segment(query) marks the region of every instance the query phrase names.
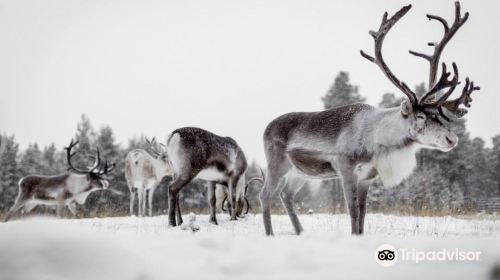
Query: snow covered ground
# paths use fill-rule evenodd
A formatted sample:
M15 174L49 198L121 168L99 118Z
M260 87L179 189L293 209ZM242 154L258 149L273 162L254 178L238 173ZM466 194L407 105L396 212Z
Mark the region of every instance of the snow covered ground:
M0 279L14 280L19 279L56 280L61 279L113 279L128 280L179 279L443 279L488 279L491 271L495 265L500 265L500 218L491 216L462 219L447 217L432 218L403 217L374 214L367 214L365 235L361 237L350 236L349 218L345 215L314 214L300 216L306 232L300 236L293 235L288 216L274 215L273 220L276 237L264 237L261 215L250 215L241 221L229 222L227 215L218 214L220 226L209 225L207 215L198 215L195 222L200 228L198 232L176 228L168 228L166 216L147 218L125 217L117 218L66 220L47 218L20 220L0 224ZM423 261L418 263L399 260L391 267L381 267L375 260L375 249L384 242L397 247L425 251L446 249L450 250L481 251L480 261Z

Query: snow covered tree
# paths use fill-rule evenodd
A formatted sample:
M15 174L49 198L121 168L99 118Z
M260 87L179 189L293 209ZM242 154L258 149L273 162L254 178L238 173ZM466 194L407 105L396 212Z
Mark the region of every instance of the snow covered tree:
M42 153L39 148L37 143L33 144L30 144L22 155L21 158L19 167L21 171L21 175L23 176L35 174L42 174L44 167L42 163Z
M0 210L6 211L11 207L14 200L16 196L18 191L18 187L17 185L18 181L21 177L17 161L19 146L15 141L14 136L6 137L8 136L2 136L2 141L5 141L3 152L0 156Z
M43 174L48 175L54 175L59 174L63 172L67 169L66 158L64 151L58 151L54 143L53 143L46 147L45 147L42 153L43 165Z
M324 105L324 109L329 109L345 105L361 102L365 102L366 99L358 93L358 86L354 85L350 83L349 73L341 70L335 79L333 84L328 91L325 96L322 97L322 101Z
M396 107L400 106L400 105L404 99L404 97L399 97L399 98L393 93L386 93L382 96L382 100L379 102L378 106L382 108L389 108Z
M93 147L95 137L95 133L89 119L83 114L80 121L77 125L77 132L75 136L75 140L79 142L76 148L75 146L77 152L79 156L75 157L74 162L75 160L75 165L82 166L86 166L90 163L89 156L95 154L95 147Z

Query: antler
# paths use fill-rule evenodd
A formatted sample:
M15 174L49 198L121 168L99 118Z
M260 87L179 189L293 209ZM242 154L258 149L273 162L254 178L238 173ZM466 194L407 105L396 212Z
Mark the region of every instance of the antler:
M78 141L75 142L72 138L69 146L65 148L67 156L68 169L78 174L91 174L95 175L99 177L105 175L110 172L115 168L115 163L109 164L107 160L105 162L102 166L102 161L100 156L100 152L99 148L96 148L96 155L90 157L95 160L94 164L88 170L84 170L77 168L72 164L71 159L78 152L70 152L78 143Z
M72 138L71 141L68 147L65 147L66 152L67 156L68 170L72 170L74 172L78 174L88 174L94 172L95 169L99 167L101 159L100 158L100 154L99 149L96 150L96 154L95 161L94 165L88 170L84 170L74 167L71 161L71 158L78 152L73 152L72 154L71 150L78 144L78 141L75 142Z
M453 61L452 65L454 74L451 80L447 80L451 73L447 71L446 64L442 62L442 72L440 78L436 84L426 93L419 99L419 105L424 107L427 105L436 107L436 105L443 101L443 96L445 101L453 92L456 86L460 83L458 80L458 69L457 65ZM430 97L443 90L448 88L448 90L438 101L433 103L428 100Z
M457 66L453 62L454 75L452 79L448 80L450 73L447 72L445 63L442 63L442 73L440 79L436 82L437 73L441 54L447 44L463 24L468 20L469 15L468 11L461 17L461 7L458 1L455 4L455 18L453 23L450 27L447 21L441 17L433 15L427 15L428 20L438 20L443 26L444 30L444 34L440 42L431 42L427 44L434 47L434 51L432 55L428 55L416 52L410 50L409 52L414 55L423 58L429 62L429 86L430 90L419 100L419 105L426 108L437 110L442 117L448 121L450 119L443 113L443 106L457 117L463 117L467 112L467 110L459 107L462 104L469 108L472 100L470 94L475 90L481 89L474 86L473 82L469 82L469 78L466 78L466 83L462 91L462 95L458 98L450 101L447 101L459 83ZM431 97L434 97L437 93L446 88L448 89L436 102L429 102Z
M469 80L467 76L465 85L462 91L461 96L453 100L445 101L445 99L443 100L441 105L449 111L454 113L459 118L468 113L467 109L459 108L462 103L465 107L470 108L472 100L470 96L472 92L476 90L480 90L480 86L474 86L474 82Z
M410 54L420 57L428 61L430 66L429 77L429 83L428 87L431 88L435 85L438 70L440 57L445 47L458 30L467 20L469 16L468 12L465 13L463 17L461 17L461 9L460 4L457 0L455 3L455 19L451 27L445 19L439 16L426 14L429 20L437 20L442 24L444 29L444 33L443 37L440 42L429 42L428 45L430 46L434 46L434 51L432 55L429 55L409 50ZM442 70L445 72L445 69Z
M249 179L246 183L245 188L245 193L250 183L254 181L261 181L259 182L264 183L265 181L265 177L264 173L262 169L260 169L261 175L260 177L256 176Z
M451 73L447 71L446 63L442 63L442 67L441 76L436 80L439 67L439 62L442 52L447 44L459 29L467 20L469 16L468 11L461 17L461 8L459 2L455 2L455 19L451 27L444 18L433 15L427 15L428 20L438 20L443 26L444 30L444 34L440 42L431 42L427 44L434 47L433 55L429 55L409 50L410 54L423 58L429 62L429 91L419 99L415 95L404 82L400 82L389 69L383 59L381 51L382 46L385 36L398 20L402 18L410 9L411 5L405 6L388 19L387 11L384 15L379 30L370 32L375 41L375 57L369 56L361 50L361 55L370 61L378 65L389 79L395 85L407 96L414 107L437 113L449 122L449 118L443 113L443 106L457 117L461 117L467 113L467 110L459 107L462 104L469 108L472 100L469 95L475 90L481 89L475 86L467 79L460 97L451 101L447 101L459 83L458 70L457 64L453 63L453 76L450 78ZM447 89L447 91L436 101L429 100L438 93Z
M361 50L360 53L363 57L372 62L376 64L383 72L390 81L408 97L411 103L415 106L417 105L417 99L416 95L405 83L401 81L394 75L385 62L382 55L382 49L383 41L386 35L395 24L411 9L412 5L407 5L402 8L395 14L390 18L388 20L388 13L386 12L384 13L381 24L378 31L370 31L369 34L373 37L375 46L375 52L374 50L375 57L370 56Z
M164 151L158 149L157 143L155 137L154 137L150 140L146 137L145 136L145 140L149 146L152 152L155 157L159 157ZM161 143L160 145L162 145Z
M260 167L261 177L257 177L257 176L250 178L247 182L245 186L245 196L244 198L247 206L247 210L245 211L245 215L248 214L248 213L251 208L251 207L246 197L246 195L247 189L250 183L254 181L260 181L263 185L265 181L265 175L262 169Z
M113 170L116 166L116 164L115 163L109 164L108 165L108 161L106 159L104 166L98 170L97 174L100 176L106 175Z

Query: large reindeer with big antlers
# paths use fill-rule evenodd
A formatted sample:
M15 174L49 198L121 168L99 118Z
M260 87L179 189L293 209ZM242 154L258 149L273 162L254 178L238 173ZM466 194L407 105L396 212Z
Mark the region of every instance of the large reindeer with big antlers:
M173 174L172 169L168 155L159 144L158 145L155 139L150 140L146 138L146 140L152 152L152 155L143 149L134 149L127 154L125 162L125 175L130 193L130 214L133 215L134 209L135 193L137 193L138 199L138 216L144 216L146 211L146 196L149 206L149 216L152 216L152 208L154 191L165 176L172 176Z
M227 188L230 215L232 220L236 220L239 212L241 213L245 203L246 190L248 185L253 178L245 184L245 173L247 169L247 162L243 152L234 139L227 137L222 137L205 130L193 127L185 127L174 130L169 137L167 143L167 151L174 173L174 178L169 187L169 225L174 226L182 224L182 216L180 211L178 194L183 187L195 178L202 179L207 181L208 189L208 196L210 211L210 215L209 222L217 224L215 212L216 204L215 188L218 183Z
M446 152L457 146L458 138L448 127L448 123L466 114L467 110L458 106L470 107L471 93L479 88L467 78L460 97L449 101L450 96L459 83L458 67L453 63L453 75L447 71L446 64L442 64L441 74L438 79L439 58L444 48L457 31L468 19L469 13L461 17L460 4L455 2L455 21L450 25L440 16L428 15L429 20L436 20L444 26L444 35L440 42L428 44L434 47L434 53L430 55L409 51L414 55L425 59L430 63L429 90L420 98L403 82L398 79L388 67L382 55L382 47L385 36L391 29L410 9L411 5L405 6L389 19L385 12L378 31L369 31L375 42L374 57L361 51L362 56L377 65L391 82L406 95L407 99L403 101L400 107L385 109L380 109L364 104L354 104L319 112L285 114L272 121L267 127L264 134L264 142L268 168L268 175L260 195L266 235L273 235L270 212L270 200L275 193L279 193L283 204L288 213L296 233L300 234L303 230L293 207L294 190L289 182L291 177L296 176L325 179L342 177L344 193L351 219L352 234L362 234L366 209L366 198L368 189L374 178L380 177L385 186L395 185L411 174L416 164L415 153L420 148L438 149Z
M100 156L100 152L97 147L94 158L94 163L89 169L80 169L72 165L71 159L77 153L71 150L79 143L72 140L70 144L66 149L68 171L62 174L53 176L31 175L21 178L18 184L19 188L18 195L14 204L5 217L4 222L8 221L12 214L24 207L26 213L30 211L38 205L57 205L57 214L60 218L65 205L69 208L73 215L76 215L76 203L80 204L84 204L89 194L94 191L108 189L109 183L104 177L115 168L115 164L110 164L106 161L103 162Z

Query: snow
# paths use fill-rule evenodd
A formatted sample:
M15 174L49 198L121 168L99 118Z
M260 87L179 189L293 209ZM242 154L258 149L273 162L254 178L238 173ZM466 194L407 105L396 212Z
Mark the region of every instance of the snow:
M61 220L53 218L40 218L20 220L0 224L0 279L21 280L97 279L144 280L167 279L379 279L487 279L494 265L500 265L500 221L494 216L461 218L443 217L411 217L368 214L366 218L366 233L362 236L351 236L348 216L322 214L302 215L300 219L306 231L302 236L294 236L288 216L272 215L276 237L264 237L261 215L249 215L241 220L230 222L228 215L218 214L219 227L208 223L208 215L185 216L200 230L188 230L184 227L168 228L166 215L146 218L128 217ZM412 262L398 262L392 267L383 267L377 264L374 257L376 248L386 243L399 247L421 250L461 250L482 251L480 261Z

